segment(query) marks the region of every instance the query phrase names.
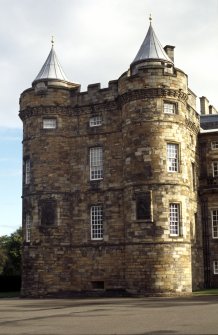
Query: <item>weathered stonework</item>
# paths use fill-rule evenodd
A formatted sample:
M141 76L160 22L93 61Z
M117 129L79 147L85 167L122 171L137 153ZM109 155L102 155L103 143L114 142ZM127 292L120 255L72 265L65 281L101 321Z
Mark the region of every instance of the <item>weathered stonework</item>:
M23 227L26 232L26 214L31 218L31 240L23 243L23 272L22 295L34 297L66 293L120 290L136 294L188 294L194 289L202 287L204 282L203 267L203 254L200 207L200 201L197 194L199 161L197 146L197 140L200 129L199 115L195 112L195 96L188 88L186 74L175 67L170 74L163 62L158 65L151 62L141 68L138 64L115 81L110 82L108 88L101 90L99 84L89 85L87 92L80 93L78 86L64 86L45 82L45 90L40 93L34 86L22 93L20 101L20 116L24 126L23 157L30 160L31 172L30 183L25 184L25 167L23 187ZM90 181L89 148L101 147L103 151L103 179ZM91 239L90 208L94 203L103 206L103 239L99 240ZM169 206L172 202L180 205L180 233L176 236L172 236L169 231ZM176 143L179 149L179 166L176 172L169 172L167 168L167 143ZM137 219L137 200L140 196L148 202L149 215L144 219ZM55 119L57 125L55 129L43 129L43 121L44 117ZM102 116L102 125L98 127L90 127L89 118L96 115ZM164 103L172 103L176 109L175 114L164 113Z

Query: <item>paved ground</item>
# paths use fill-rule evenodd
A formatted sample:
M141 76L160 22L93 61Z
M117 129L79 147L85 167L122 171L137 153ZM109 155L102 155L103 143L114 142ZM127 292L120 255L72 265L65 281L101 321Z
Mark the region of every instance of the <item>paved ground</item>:
M160 335L185 334L218 334L218 296L205 297L167 298L111 298L89 299L33 300L11 299L0 299L0 334L5 335L40 335L113 335L137 335L156 334Z

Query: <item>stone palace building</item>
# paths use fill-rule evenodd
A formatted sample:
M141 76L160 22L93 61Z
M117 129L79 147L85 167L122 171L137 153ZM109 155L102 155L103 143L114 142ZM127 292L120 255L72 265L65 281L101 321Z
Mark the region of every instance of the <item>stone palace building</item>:
M80 85L69 81L65 75L56 55L53 45L46 61L31 87L21 94L19 115L23 123L23 262L22 295L36 297L83 294L107 294L125 292L132 294L186 294L203 287L218 287L218 114L205 97L201 97L201 116L196 111L196 96L188 86L188 76L174 65L174 47L169 45L162 47L150 23L147 34L136 56L125 73L116 80L110 81L108 87L101 89L100 84L90 84L86 92L80 92Z

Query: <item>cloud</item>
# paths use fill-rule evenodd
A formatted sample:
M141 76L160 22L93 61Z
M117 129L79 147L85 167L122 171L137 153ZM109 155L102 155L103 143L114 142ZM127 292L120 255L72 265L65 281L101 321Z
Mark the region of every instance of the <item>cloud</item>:
M218 78L214 64L214 60L218 58L217 32L218 0L210 0L210 5L203 0L185 0L181 1L169 0L137 0L137 2L130 0L47 0L41 1L25 0L0 0L1 8L0 33L0 69L2 79L0 85L1 96L0 101L0 125L10 127L22 127L22 123L18 118L19 104L19 97L22 91L29 87L41 68L50 50L50 36L55 35L55 48L63 68L67 75L71 80L82 84L82 88L84 91L89 83L102 82L102 87L107 86L108 81L119 78L122 73L128 69L129 65L135 56L145 36L149 24L148 17L152 12L154 29L163 45L171 44L176 46L175 52L176 66L184 70L189 76L190 88L199 95L207 95L212 104L218 107L218 98L217 94Z

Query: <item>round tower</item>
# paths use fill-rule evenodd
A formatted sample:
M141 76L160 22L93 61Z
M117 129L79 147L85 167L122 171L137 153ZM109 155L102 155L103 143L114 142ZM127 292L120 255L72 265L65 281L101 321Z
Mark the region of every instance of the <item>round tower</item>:
M69 128L71 115L70 106L73 93L79 91L80 85L70 82L65 75L59 62L52 42L52 48L41 70L33 82L32 87L22 92L20 100L20 117L23 122L23 226L24 238L22 291L23 295L35 295L39 296L44 294L43 287L51 286L54 291L57 284L54 279L56 273L60 272L60 268L62 263L61 252L57 247L68 243L69 235L69 229L63 229L66 218L70 216L70 207L67 195L70 189L70 141L64 130ZM45 255L54 255L48 258ZM61 229L60 219L62 223Z
M164 49L161 45L150 22L150 27L140 49L131 65L129 70L120 77L118 85L123 121L123 169L124 203L126 242L126 277L127 285L132 292L163 293L169 292L185 294L192 291L191 247L191 226L194 221L197 210L196 185L196 137L199 130L199 119L192 102L195 98L194 94L187 88L187 75L182 71L174 66L173 57L173 51L174 47L168 46Z

